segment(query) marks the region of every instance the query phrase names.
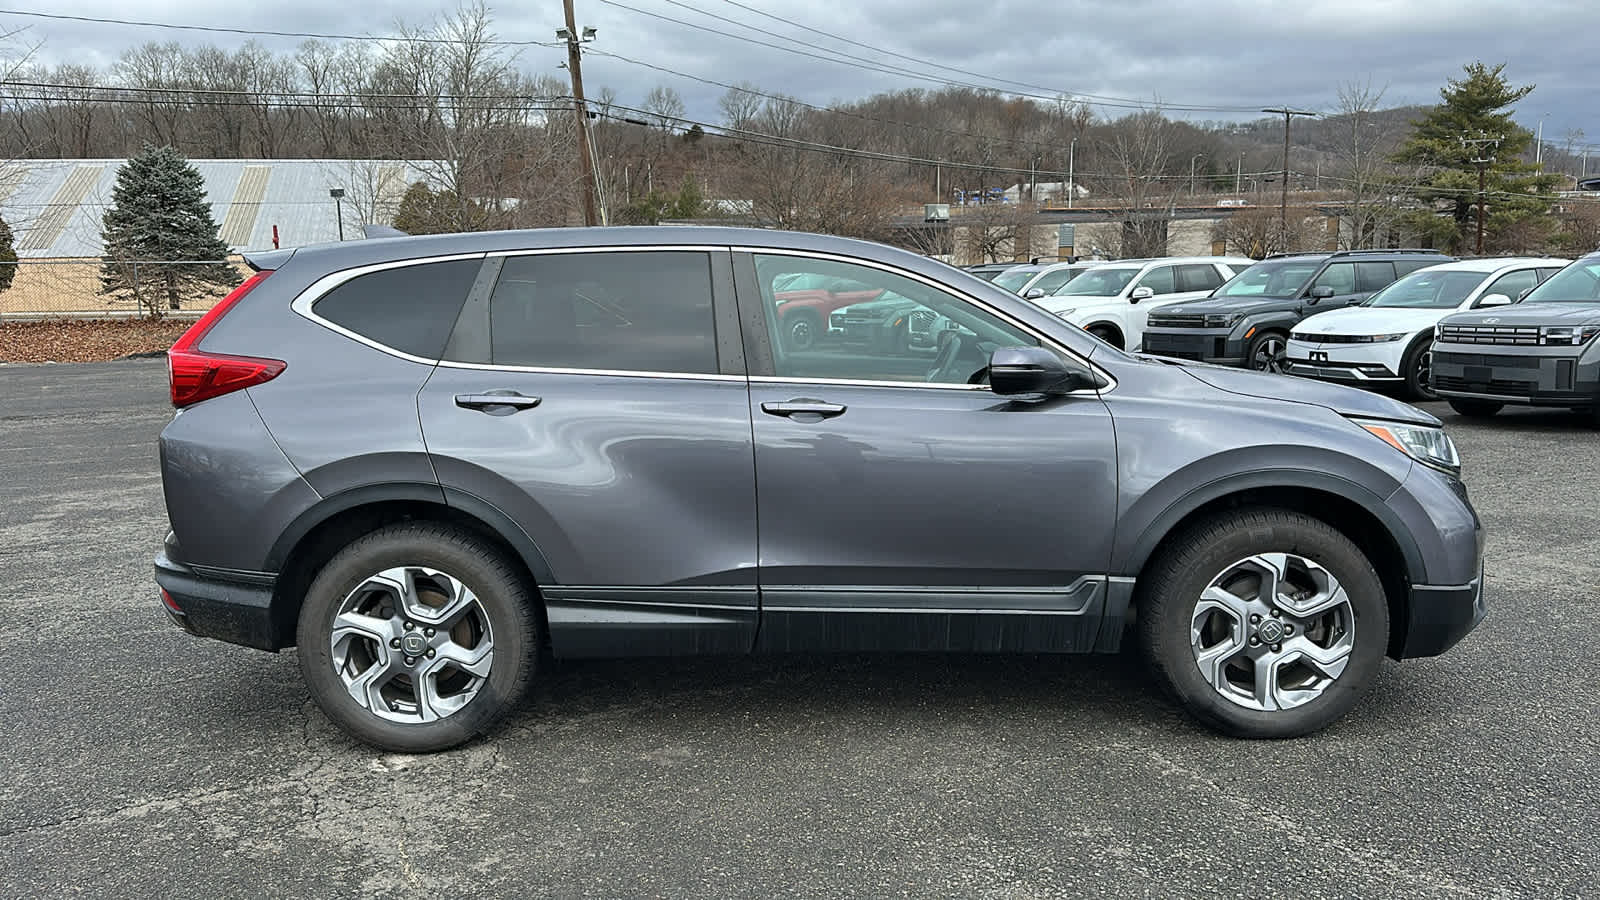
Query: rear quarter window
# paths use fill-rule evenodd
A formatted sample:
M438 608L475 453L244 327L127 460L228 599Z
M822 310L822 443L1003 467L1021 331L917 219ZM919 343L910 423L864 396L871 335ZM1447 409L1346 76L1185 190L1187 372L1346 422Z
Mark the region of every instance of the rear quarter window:
M426 359L438 359L482 264L481 258L406 265L362 274L340 284L313 304L315 315L344 329L385 346Z

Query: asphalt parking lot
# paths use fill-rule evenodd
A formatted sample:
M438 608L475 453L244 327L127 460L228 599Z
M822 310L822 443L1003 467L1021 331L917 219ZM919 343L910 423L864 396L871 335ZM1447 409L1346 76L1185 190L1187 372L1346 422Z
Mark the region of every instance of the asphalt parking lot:
M5 772L0 780L0 894L22 898L62 893L114 896L963 896L1017 898L1096 895L1369 895L1576 896L1600 890L1600 653L1600 434L1569 414L1513 410L1487 423L1469 423L1432 404L1454 431L1475 501L1489 529L1489 620L1443 658L1388 665L1372 695L1333 730L1301 741L1253 744L1214 737L1185 719L1146 682L1137 657L836 657L567 663L546 674L529 709L490 740L429 758L385 755L347 741L310 703L293 659L191 638L169 625L157 602L149 565L166 527L154 439L170 416L161 360L77 366L0 367L0 568L9 674L0 690Z

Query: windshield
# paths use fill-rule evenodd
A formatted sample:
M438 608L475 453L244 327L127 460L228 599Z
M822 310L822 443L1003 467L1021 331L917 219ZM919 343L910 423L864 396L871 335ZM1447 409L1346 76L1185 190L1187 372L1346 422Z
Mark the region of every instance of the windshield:
M1134 279L1143 267L1115 267L1103 266L1090 269L1072 280L1056 292L1056 296L1117 296Z
M1593 303L1600 302L1600 256L1581 260L1566 267L1535 288L1522 302L1527 303L1550 302Z
M1306 283L1316 272L1321 265L1322 259L1291 259L1263 262L1253 265L1231 279L1213 293L1212 297L1249 297L1290 298L1298 295Z
M1482 272L1421 270L1401 278L1372 296L1364 305L1372 307L1395 308L1453 308L1459 306L1467 296L1493 273Z
M993 279L993 283L1000 287L1013 292L1018 292L1023 285L1037 274L1038 270L1030 268L1012 268L1004 271Z

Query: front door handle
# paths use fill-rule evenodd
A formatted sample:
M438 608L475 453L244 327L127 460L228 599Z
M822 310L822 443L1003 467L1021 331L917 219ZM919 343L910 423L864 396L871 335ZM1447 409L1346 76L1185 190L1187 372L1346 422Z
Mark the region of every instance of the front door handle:
M454 402L458 407L483 411L497 415L507 415L520 410L534 408L540 404L542 398L523 395L513 391L481 393L477 394L459 394L454 396Z
M828 418L840 415L846 411L847 406L812 399L799 398L784 402L762 402L761 407L762 411L770 415L789 417L800 416L815 416L819 418Z

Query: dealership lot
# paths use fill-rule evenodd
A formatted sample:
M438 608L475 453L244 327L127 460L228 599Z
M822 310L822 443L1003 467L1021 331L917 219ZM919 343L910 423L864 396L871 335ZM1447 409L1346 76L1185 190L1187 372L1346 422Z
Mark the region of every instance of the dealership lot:
M488 741L429 758L385 755L351 743L313 708L290 652L275 656L188 637L168 624L155 599L149 564L166 529L154 438L170 416L160 360L0 369L0 561L10 670L0 697L5 745L0 896L31 896L46 891L206 897L304 894L655 895L967 895L986 896L1355 894L1576 896L1600 879L1600 782L1591 769L1600 747L1599 677L1600 435L1571 414L1510 410L1485 423L1468 422L1430 404L1451 428L1489 538L1490 619L1447 657L1388 665L1371 697L1329 732L1294 742L1243 744L1200 730L1154 693L1136 657L842 657L565 663L540 682L532 707Z

